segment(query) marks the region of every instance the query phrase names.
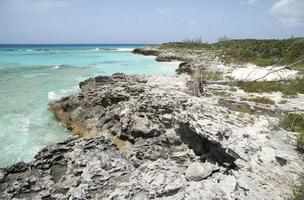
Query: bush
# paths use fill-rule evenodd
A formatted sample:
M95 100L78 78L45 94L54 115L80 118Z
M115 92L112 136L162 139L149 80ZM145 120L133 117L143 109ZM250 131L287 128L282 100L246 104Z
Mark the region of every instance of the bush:
M295 200L304 200L304 184L301 185L295 188L294 193Z
M290 66L296 69L304 69L304 38L296 38L281 40L258 40L254 39L236 40L232 40L226 37L222 37L218 42L211 44L204 43L201 39L187 39L182 42L176 42L166 43L161 46L161 48L195 50L210 50L218 55L224 62L229 63L233 62L242 64L249 62L260 66L279 65L287 65L294 64Z
M288 114L281 122L281 124L283 128L290 131L297 132L297 143L298 149L300 152L304 152L304 115L302 114Z
M263 92L267 93L274 92L281 92L286 96L293 96L299 94L304 94L304 79L302 78L298 78L298 79L281 82L271 81L262 81L252 82L238 83L234 86L238 86L241 90L242 88L245 92L254 93L263 93Z
M272 64L271 59L267 58L259 58L258 57L257 62L256 64L261 67L266 67L271 65Z

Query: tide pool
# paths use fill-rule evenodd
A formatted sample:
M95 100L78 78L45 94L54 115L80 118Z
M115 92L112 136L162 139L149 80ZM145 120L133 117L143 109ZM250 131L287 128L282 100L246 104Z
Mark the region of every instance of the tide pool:
M37 152L46 145L61 141L69 137L71 133L61 126L51 113L47 111L47 105L49 100L77 92L79 82L87 78L99 75L110 75L116 72L122 72L128 74L167 75L174 75L177 66L167 63L160 63L155 61L153 57L149 57L131 54L131 50L139 45L0 45L0 152L0 167L4 167L22 161L27 162L32 160Z

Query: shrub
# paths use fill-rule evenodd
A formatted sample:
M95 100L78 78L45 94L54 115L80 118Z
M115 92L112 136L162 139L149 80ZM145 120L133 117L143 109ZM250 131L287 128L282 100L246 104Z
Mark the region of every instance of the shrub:
M299 94L304 94L304 79L302 78L298 78L298 79L281 82L271 81L262 81L252 82L238 83L235 85L241 88L239 89L243 89L245 92L254 93L261 93L266 92L264 93L277 92L281 92L286 96L293 96Z
M266 67L271 65L272 64L271 59L267 58L259 58L258 57L257 62L256 64L261 67Z
M281 124L283 128L290 131L297 132L297 143L298 149L300 152L304 152L304 115L302 114L288 114L281 122Z
M176 42L166 43L160 46L163 48L175 49L198 50L210 50L218 55L224 62L229 63L233 62L238 63L245 63L249 62L260 66L277 65L291 65L292 68L297 69L303 70L304 66L304 38L296 38L281 40L258 40L254 39L236 40L232 40L226 37L222 37L218 42L212 44L204 43L200 38L196 39L187 39L182 42Z
M295 188L294 193L295 200L304 200L304 184L301 185Z

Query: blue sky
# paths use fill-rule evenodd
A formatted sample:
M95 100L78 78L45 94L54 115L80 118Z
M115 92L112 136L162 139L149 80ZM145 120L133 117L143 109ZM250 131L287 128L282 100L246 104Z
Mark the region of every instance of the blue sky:
M155 0L151 1L143 0L0 0L0 43L157 43L169 41L180 41L186 38L192 38L201 37L204 41L213 42L223 35L233 38L286 38L292 36L304 36L304 0Z

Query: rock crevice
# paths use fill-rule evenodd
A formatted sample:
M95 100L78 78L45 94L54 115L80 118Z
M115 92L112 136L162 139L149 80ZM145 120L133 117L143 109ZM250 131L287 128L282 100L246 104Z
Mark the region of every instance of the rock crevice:
M297 166L301 164L295 151L283 141L283 133L279 131L271 134L266 134L260 122L264 120L263 116L257 116L257 123L249 117L240 118L236 116L227 108L218 106L218 103L211 98L198 98L187 95L181 88L173 89L169 80L163 84L153 77L129 76L120 73L109 76L100 76L86 80L80 83L81 90L78 94L72 95L50 103L49 108L64 126L71 130L75 134L81 136L42 149L36 156L33 162L26 164L22 163L0 170L0 199L22 198L27 199L212 199L254 199L258 196L263 199L287 199L291 197L290 182L286 181L301 171ZM277 149L284 149L285 156Z

